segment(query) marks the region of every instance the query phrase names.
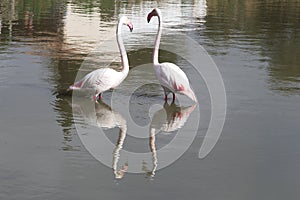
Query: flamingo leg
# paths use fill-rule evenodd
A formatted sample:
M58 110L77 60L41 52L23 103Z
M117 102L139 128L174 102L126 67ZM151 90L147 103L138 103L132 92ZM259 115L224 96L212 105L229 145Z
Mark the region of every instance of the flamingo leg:
M171 93L173 94L173 98L172 103L176 102L175 101L175 93Z
M94 95L93 98L94 101L97 102L97 95Z
M101 93L97 94L97 92L93 97L93 99L96 103L97 101L102 99L102 94Z
M102 97L102 94L101 92L98 96L98 100L100 100L104 97Z
M168 100L168 96L169 92L168 89L163 86L162 87L164 91L165 97L164 99L166 103Z
M165 98L164 99L166 103L168 100L168 96L169 95L165 94Z

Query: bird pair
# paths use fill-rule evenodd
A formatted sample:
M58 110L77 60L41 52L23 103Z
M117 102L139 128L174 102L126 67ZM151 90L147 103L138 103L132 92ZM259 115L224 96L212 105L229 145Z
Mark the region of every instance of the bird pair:
M116 87L127 77L129 70L129 65L126 51L123 42L122 38L119 33L122 25L127 25L131 32L133 28L132 24L127 17L123 16L119 20L116 33L117 41L119 49L121 55L122 67L122 71L117 71L110 68L102 68L91 72L78 81L69 87L70 90L77 90L84 89L91 90L95 92L93 96L94 101L97 101L98 98L102 99L102 94L103 92ZM173 102L175 99L175 93L183 94L187 96L194 101L197 102L196 96L190 86L189 81L185 73L176 65L172 63L167 62L163 63L159 63L158 56L161 34L162 31L161 18L162 17L161 12L158 8L154 8L148 15L147 18L148 24L153 16L157 16L159 24L158 23L158 28L153 55L153 65L156 76L160 83L164 91L165 97L165 101L169 100L168 99L168 94L173 93Z

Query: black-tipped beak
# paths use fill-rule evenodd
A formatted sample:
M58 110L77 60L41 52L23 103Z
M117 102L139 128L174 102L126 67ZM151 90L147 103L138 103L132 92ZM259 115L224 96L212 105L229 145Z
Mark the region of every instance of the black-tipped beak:
M147 22L149 23L152 17L151 13L149 13L147 17Z
M128 23L127 27L128 26L130 30L130 32L132 32L133 28L133 24L132 23Z
M148 14L147 19L148 24L153 16L158 16L157 13L156 9L154 9Z

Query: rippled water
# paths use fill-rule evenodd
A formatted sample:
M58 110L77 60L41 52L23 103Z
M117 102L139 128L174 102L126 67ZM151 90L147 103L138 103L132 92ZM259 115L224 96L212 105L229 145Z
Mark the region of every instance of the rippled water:
M141 199L163 198L170 199L196 198L217 199L297 199L299 195L299 162L300 60L300 1L204 1L143 1L49 1L5 0L0 2L0 119L1 125L0 144L0 199L118 199ZM146 23L146 17L153 7L160 7L163 17L162 50L171 47L175 51L189 52L193 49L173 35L180 33L188 36L205 48L220 70L226 88L227 102L227 112L225 125L220 138L208 156L203 159L198 159L198 153L209 125L211 114L211 99L203 77L199 76L188 61L173 53L164 50L160 51L160 61L175 62L186 72L197 95L199 102L195 108L185 97L179 97L175 105L164 105L162 88L152 82L156 79L150 66L139 67L151 62L153 45L157 28L157 20ZM128 78L114 91L105 92L103 102L95 105L86 96L72 103L72 97L64 91L76 78L96 68L108 65L116 69L121 65L116 47L114 33L119 14L128 16L134 25L134 30L131 34L124 26L123 35L131 67ZM160 169L166 160L158 150L166 146L180 133L184 143L195 131L196 135L192 144L178 160L168 167ZM99 162L93 151L102 155L105 144L99 145L100 149L87 147L85 142L97 141L99 127L103 128L105 135L115 144L114 149L105 154L110 163L108 167ZM142 162L135 163L126 156L124 150L142 153L151 152ZM142 126L145 131L131 132L130 122ZM161 132L154 137L151 133L151 128ZM139 170L142 174L131 174L131 170ZM195 119L201 114L198 129ZM185 145L177 145L175 150L180 149ZM126 105L127 96L130 104ZM139 85L143 86L134 90Z

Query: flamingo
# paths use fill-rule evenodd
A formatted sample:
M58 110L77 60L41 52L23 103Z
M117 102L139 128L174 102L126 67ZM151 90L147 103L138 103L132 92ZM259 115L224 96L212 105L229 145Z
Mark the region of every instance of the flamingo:
M102 98L102 93L110 89L117 87L127 76L129 71L129 67L127 54L124 46L122 38L119 33L122 25L127 25L132 33L133 26L129 19L125 16L123 16L119 19L116 31L117 42L121 56L122 66L122 71L117 71L113 69L109 68L103 68L95 70L91 72L85 76L80 80L71 85L68 90L76 90L85 89L95 91L93 98L95 102L97 102L97 98L100 99Z
M158 59L158 55L161 35L162 30L161 15L162 17L161 12L158 8L154 8L148 15L147 18L148 24L153 16L157 16L158 18L158 30L155 42L155 45L153 55L153 65L156 76L158 79L164 91L165 97L165 101L169 100L168 99L168 94L172 93L173 95L173 103L175 100L175 93L177 93L182 94L187 96L195 102L197 102L196 96L190 86L189 81L185 73L176 65L172 63L166 62L163 63L159 63Z

